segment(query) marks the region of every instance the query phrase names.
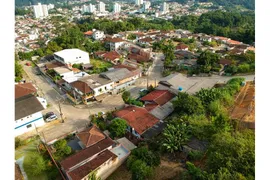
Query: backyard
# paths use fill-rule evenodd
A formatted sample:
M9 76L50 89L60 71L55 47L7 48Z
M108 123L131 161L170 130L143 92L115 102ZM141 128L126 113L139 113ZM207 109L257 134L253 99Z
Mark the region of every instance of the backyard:
M107 71L107 69L113 66L113 64L112 63L97 59L91 59L90 62L91 65L93 65L93 70L89 71L92 73L99 73Z

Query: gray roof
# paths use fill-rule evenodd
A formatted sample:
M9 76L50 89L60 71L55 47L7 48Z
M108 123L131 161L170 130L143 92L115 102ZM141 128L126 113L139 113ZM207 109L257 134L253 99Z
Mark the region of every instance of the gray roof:
M124 146L124 147L130 151L138 147L136 146L132 143L132 142L127 139L128 138L122 137L124 138L121 138L117 140L115 140Z
M157 118L161 120L163 120L167 117L174 111L173 105L170 101L161 106L158 106L151 111L149 112Z
M142 134L143 138L148 139L150 139L154 137L155 136L156 136L161 133L166 126L166 123L164 122L159 122L147 130Z
M80 81L84 82L92 89L108 84L112 82L112 81L102 77L98 74L91 74L93 75L83 77L77 80Z
M33 114L43 110L45 109L43 107L37 98L34 95L30 94L31 95L24 96L15 100L15 120L17 120Z
M131 73L128 69L124 68L116 68L118 69L113 69L103 73L101 73L101 75L113 81L119 81L128 77L129 77Z

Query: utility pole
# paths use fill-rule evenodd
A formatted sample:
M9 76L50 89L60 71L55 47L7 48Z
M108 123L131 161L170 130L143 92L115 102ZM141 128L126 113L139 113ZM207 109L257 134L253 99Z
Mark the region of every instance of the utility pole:
M62 111L61 107L61 103L60 100L62 99L58 99L57 101L58 105L61 118L62 121L60 122L64 123L65 121L64 120Z

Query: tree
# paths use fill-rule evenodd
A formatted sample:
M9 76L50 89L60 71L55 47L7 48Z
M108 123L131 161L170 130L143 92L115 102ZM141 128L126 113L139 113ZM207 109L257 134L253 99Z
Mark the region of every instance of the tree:
M162 50L164 54L165 57L164 64L165 67L170 67L168 66L172 65L172 63L175 58L174 52L175 48L175 47L170 39L168 42L168 45L164 45L163 49Z
M109 129L113 137L123 137L121 136L125 135L127 127L127 122L123 119L117 118L113 120L112 121L112 122L109 127Z
M15 60L15 82L19 82L22 78L23 69L21 65L19 64L17 60Z
M173 105L175 109L175 112L177 112L180 114L186 114L190 115L195 114L203 114L204 112L204 108L200 99L194 96L187 94L188 93L179 92L176 100L173 101Z
M182 151L183 149L183 144L184 146L190 137L190 130L186 122L181 119L175 119L171 121L164 130L163 134L163 138L162 145L168 152L173 153L177 151Z
M68 155L72 152L71 147L70 148L67 144L67 141L64 139L62 139L54 143L54 147L56 150L57 151L53 154L55 159L58 160L59 160Z
M135 40L136 39L136 35L134 34L129 34L127 38L127 39L131 40Z
M230 172L236 172L241 174L246 177L254 177L250 179L254 179L255 175L255 133L250 130L244 130L246 131L233 133L227 132L219 133L213 136L213 139L208 149L207 168L211 173L216 173L222 168L226 168Z
M212 102L216 100L220 99L221 95L221 90L217 88L213 88L205 89L203 88L194 95L199 98L204 106L206 107Z
M137 148L132 151L132 156L137 157L134 159L139 159L145 162L148 166L153 167L158 166L160 163L160 159L159 155L149 150L146 146L142 146L142 147Z
M46 162L42 156L40 154L36 153L32 153L27 155L26 155L24 159L23 166L25 171L28 176L36 176L40 174L46 170Z
M148 177L152 176L153 172L153 169L151 167L147 166L145 162L141 160L135 160L137 161L133 162L130 169L132 173L132 180L143 180L147 178Z
M131 97L131 96L129 91L124 91L122 95L122 98L125 103L129 103L128 102Z
M202 52L198 58L197 63L200 65L212 66L216 63L217 63L220 58L218 54L212 53L209 51L206 51Z

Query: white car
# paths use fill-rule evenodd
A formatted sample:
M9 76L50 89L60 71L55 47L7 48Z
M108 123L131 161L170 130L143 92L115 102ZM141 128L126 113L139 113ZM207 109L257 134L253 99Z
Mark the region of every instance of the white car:
M46 119L47 122L50 122L57 119L58 118L57 115L54 114L52 115L47 118Z

